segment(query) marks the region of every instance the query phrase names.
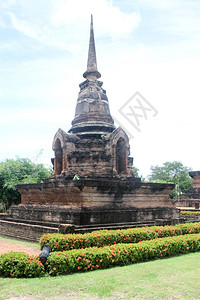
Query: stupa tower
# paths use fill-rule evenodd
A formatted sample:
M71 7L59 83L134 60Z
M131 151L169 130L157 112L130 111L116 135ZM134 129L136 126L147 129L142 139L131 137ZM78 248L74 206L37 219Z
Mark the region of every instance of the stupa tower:
M110 113L108 99L106 93L106 91L102 88L103 82L98 80L101 76L97 68L97 63L95 45L93 25L93 18L91 14L90 36L88 56L87 69L83 76L86 80L79 85L80 91L78 98L76 107L75 116L72 122L72 127L70 130L70 132L80 135L100 135L108 133L114 131L114 123Z
M87 69L83 76L86 80L79 85L80 89L75 110L75 116L72 122L72 126L68 133L61 129L58 130L54 138L53 145L53 149L55 153L54 166L54 171L52 176L58 176L63 175L69 177L76 175L87 177L98 177L133 176L132 169L132 163L133 159L129 157L129 140L127 135L122 128L115 129L114 122L110 113L109 104L106 92L102 87L103 83L98 80L101 76L97 68L97 64L93 24L93 17L91 16L90 34Z

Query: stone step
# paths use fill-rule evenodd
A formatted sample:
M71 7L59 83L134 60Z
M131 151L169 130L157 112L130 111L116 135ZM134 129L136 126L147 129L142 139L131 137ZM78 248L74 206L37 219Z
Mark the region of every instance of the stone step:
M113 224L106 224L102 225L98 224L94 225L80 226L75 226L74 231L76 233L81 233L94 231L99 230L109 229L112 230L119 229L136 228L134 227L154 226L155 224L155 222L147 222L143 223L131 222L133 223L129 223Z
M6 217L4 218L3 219L3 220L11 222L21 223L25 224L34 225L42 226L51 227L56 228L54 227L58 228L59 224L59 223L48 222L44 222L35 220L29 220L14 218Z
M0 220L0 232L2 236L6 236L24 240L34 241L39 242L41 235L49 233L58 233L58 228L51 227L38 225L34 224L23 223L5 220Z

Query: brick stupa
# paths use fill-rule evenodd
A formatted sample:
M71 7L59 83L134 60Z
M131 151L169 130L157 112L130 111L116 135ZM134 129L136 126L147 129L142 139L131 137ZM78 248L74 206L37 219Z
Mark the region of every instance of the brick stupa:
M132 169L133 160L129 155L129 140L125 131L121 128L115 128L110 112L108 99L105 91L102 87L102 82L98 80L101 76L97 69L97 65L92 17L91 20L90 37L87 70L82 76L86 79L81 84L74 117L71 128L67 133L60 128L55 135L53 142L53 148L55 155L53 160L54 169L51 177L41 184L32 184L18 185L18 189L21 195L21 205L13 205L9 210L6 219L0 223L2 234L21 236L28 239L38 239L41 233L69 229L78 232L101 228L118 228L147 225L162 224L171 224L179 222L179 212L174 206L169 196L174 187L172 184L143 183L140 178L135 178Z
M89 48L88 56L87 71L82 75L86 80L79 85L80 89L75 112L75 116L72 122L72 126L68 133L61 129L58 130L54 138L53 145L53 149L55 153L54 166L54 171L52 175L56 176L61 175L67 177L74 176L75 173L82 178L95 177L105 177L105 178L122 175L125 176L133 176L132 171L132 165L133 159L129 157L129 139L125 132L122 128L115 129L114 122L110 114L109 104L106 92L102 87L103 83L98 80L101 76L97 69L97 65L92 18L91 22Z

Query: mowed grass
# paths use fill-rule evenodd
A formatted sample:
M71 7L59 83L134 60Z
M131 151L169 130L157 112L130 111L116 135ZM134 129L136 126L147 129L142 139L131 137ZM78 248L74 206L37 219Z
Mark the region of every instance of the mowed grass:
M0 278L0 299L21 299L25 300L34 299L193 299L200 299L200 252L170 258L158 260L121 267L104 270L99 270L86 273L79 273L71 275L55 277L48 277L32 279L14 279Z

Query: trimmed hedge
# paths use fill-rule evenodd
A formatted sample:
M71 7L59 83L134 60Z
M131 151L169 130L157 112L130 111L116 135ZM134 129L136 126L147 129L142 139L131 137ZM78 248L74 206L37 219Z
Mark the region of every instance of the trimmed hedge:
M183 215L192 216L200 216L200 211L181 211L182 216Z
M62 275L82 271L87 271L92 270L109 268L115 266L122 266L138 262L146 261L158 258L163 258L185 253L195 252L200 250L200 234L191 234L189 235L184 235L180 236L168 237L145 241L133 244L118 244L110 246L106 246L101 248L93 247L94 248L77 249L69 251L54 252L47 258L46 270L51 276ZM0 276L5 277L15 277L19 278L30 277L40 277L45 275L45 269L41 262L36 258L22 252L11 252L9 253L0 255Z
M158 258L168 257L185 253L195 252L200 250L200 234L191 234L182 236L170 237L148 241L140 242L136 244L118 244L101 248L96 247L62 252L54 252L48 257L47 264L47 268L50 275L54 276L68 274L81 271L81 272L86 271L109 268L115 266L122 266L134 263L147 261Z
M42 236L40 241L41 249L46 243L50 246L52 251L64 251L68 250L85 248L94 247L102 247L107 245L111 245L121 243L137 243L141 241L148 240L170 236L175 236L193 233L200 233L200 223L187 223L185 224L180 224L173 226L159 226L136 228L132 228L121 230L104 230L94 231L90 233L80 234L46 234Z
M40 261L35 257L22 252L8 252L10 253L2 254L0 256L0 276L5 277L30 278L33 277L40 277L45 275L45 271L44 267Z

